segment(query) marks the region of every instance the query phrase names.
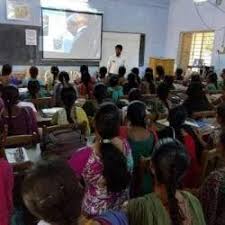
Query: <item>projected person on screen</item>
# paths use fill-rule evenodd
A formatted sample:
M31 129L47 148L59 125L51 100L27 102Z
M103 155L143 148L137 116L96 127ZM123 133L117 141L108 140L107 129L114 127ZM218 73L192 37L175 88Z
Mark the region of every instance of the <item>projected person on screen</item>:
M122 56L122 54L123 46L119 44L115 46L115 52L116 54L110 57L108 63L108 70L109 76L116 75L118 75L119 69L121 66L125 66L125 60Z

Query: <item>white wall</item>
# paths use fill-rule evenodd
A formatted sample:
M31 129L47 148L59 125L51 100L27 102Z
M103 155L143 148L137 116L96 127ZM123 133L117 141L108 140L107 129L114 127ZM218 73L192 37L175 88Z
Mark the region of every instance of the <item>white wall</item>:
M198 6L199 11L206 25L202 22L197 13L194 5L193 0L171 0L169 9L168 26L167 38L165 52L165 56L177 59L178 48L179 44L179 38L180 32L189 31L209 30L211 27L215 32L215 42L214 47L213 58L212 62L214 66L218 64L218 57L217 50L219 50L223 41L224 31L221 27L225 27L225 12L224 13L217 9L213 6L208 3L205 3ZM220 7L225 11L225 2ZM211 2L215 2L215 0L211 0Z
M165 45L166 41L167 23L169 7L169 0L89 0L90 7L94 8L104 13L104 17L103 30L106 31L136 32L146 34L145 62L147 66L149 57L154 56L159 57L164 55ZM32 19L26 24L33 25L40 25L40 7L39 0L30 0L32 3L32 9L34 13L32 15ZM6 15L5 4L6 0L0 0L0 23L9 23L6 20ZM13 21L10 23L18 23ZM20 66L18 69L24 68ZM61 0L54 0L57 1L63 1Z

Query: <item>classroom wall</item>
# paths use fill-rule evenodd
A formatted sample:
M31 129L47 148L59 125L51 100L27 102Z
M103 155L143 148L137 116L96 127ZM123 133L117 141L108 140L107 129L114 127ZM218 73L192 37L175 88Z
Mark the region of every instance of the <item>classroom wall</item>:
M199 17L194 5L193 0L171 0L170 2L168 22L167 41L166 40L165 55L167 57L174 58L177 60L178 49L179 45L179 38L180 32L189 31L211 30L215 30L215 42L213 54L213 58L212 62L217 68L220 61L218 55L217 50L221 49L221 45L222 45L225 32L224 28L225 26L225 2L220 6L224 11L224 12L217 9L208 3L203 3L198 6L199 12L203 20L203 22ZM215 2L214 0L210 2Z
M104 12L104 19L103 30L106 31L136 32L141 33L146 33L145 63L146 66L150 56L154 56L159 57L164 55L165 44L166 40L167 25L167 21L169 9L169 0L112 0L89 0L90 7L94 8L100 11ZM30 0L32 3L32 20L27 24L32 25L40 25L40 0ZM6 14L5 5L6 0L0 0L0 23L8 23L5 18L6 18ZM19 23L24 24L23 21ZM15 23L13 20L11 23Z

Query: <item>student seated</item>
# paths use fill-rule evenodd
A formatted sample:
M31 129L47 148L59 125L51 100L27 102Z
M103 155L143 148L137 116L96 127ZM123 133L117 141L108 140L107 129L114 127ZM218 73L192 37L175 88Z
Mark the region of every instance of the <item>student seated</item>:
M0 206L0 224L3 225L9 225L11 222L11 218L13 210L13 188L14 182L13 171L7 160L3 159L0 154L0 197L1 201Z
M24 202L29 211L40 221L37 225L73 225L77 224L82 225L128 225L126 216L122 213L118 212L108 212L101 216L94 218L86 218L83 214L82 216L81 208L83 196L83 190L80 184L72 170L64 161L56 161L40 162L30 171L24 181L22 189L22 194Z
M114 75L110 77L108 90L108 94L110 98L111 98L113 102L117 103L120 99L120 98L124 96L123 91L122 85L121 87L119 84L119 79L117 75Z
M39 71L37 67L33 66L29 69L30 78L24 80L22 84L23 87L27 87L30 80L31 81L38 81L40 85L40 87L44 87L45 85L43 81L39 79L38 80L38 75Z
M74 88L74 89L76 92L77 94L77 92L73 84L70 83L70 78L68 73L64 71L61 71L59 74L59 83L56 83L54 89L53 93L54 105L57 107L62 107L63 105L63 103L61 97L61 92L63 88L70 87Z
M218 78L216 73L210 73L207 77L207 81L206 90L209 94L213 94L216 93L221 90L219 85L218 82Z
M169 124L170 126L159 132L159 138L165 138L169 137L174 138L178 140L182 143L183 143L187 150L188 155L190 159L190 164L183 179L182 178L182 183L184 188L195 188L199 187L199 179L201 172L200 161L202 152L204 149L205 144L196 130L194 130L191 126L187 125L185 125L185 122L187 118L187 114L183 106L179 106L175 108L170 110L168 118Z
M131 71L134 75L135 73L136 79L137 81L140 86L141 81L140 76L139 77L140 73L140 72L139 68L135 67L134 68L133 67Z
M123 91L124 95L128 95L128 93L129 93L131 89L135 88L139 88L139 83L138 83L136 75L134 73L130 73L128 76L127 82L128 80L128 82L123 85Z
M82 205L82 210L85 215L92 216L99 215L108 210L119 210L121 207L124 201L128 200L129 196L129 187L131 174L133 167L133 163L131 150L126 140L122 140L119 138L120 116L118 108L112 103L103 103L95 116L95 136L96 136L94 144L77 151L72 157L69 163L75 173L85 184L85 190L84 199Z
M80 70L81 74L81 81L78 87L79 93L81 97L84 97L89 99L93 97L93 91L94 83L90 76L88 67L86 65L82 65L84 66L81 66Z
M60 72L58 67L56 66L52 66L49 72L47 72L45 78L45 82L47 89L48 92L53 92L54 88L55 85L59 82L58 80L59 72Z
M181 81L184 80L183 71L183 69L181 68L177 68L175 72L175 78L177 81Z
M157 66L156 67L156 77L157 83L159 83L164 80L165 76L165 71L163 67L159 65Z
M198 112L205 111L209 111L213 109L208 100L203 89L203 85L199 82L192 82L189 86L187 91L186 93L188 97L187 98L184 102L183 105L188 113L188 117L192 117L193 113Z
M38 129L37 124L36 117L31 107L20 107L17 105L19 101L19 93L17 88L13 86L7 86L3 88L2 100L3 98L5 108L4 109L1 118L1 126L3 130L4 125L8 125L8 134L9 136L14 135L24 135L29 134L38 133Z
M207 179L205 181L200 189L199 193L199 197L201 204L202 202L203 210L204 212L207 225L224 225L225 223L225 210L224 212L225 204L225 197L224 188L225 172L225 168L223 168L215 171L211 173ZM222 156L224 160L225 156L225 131L222 131L221 136L220 134L218 149L221 150Z
M12 65L8 64L4 64L2 67L1 75L0 80L1 84L4 86L6 86L10 84L17 85L21 84L20 83L20 82L16 77L12 75Z
M120 65L118 74L119 80L119 85L123 86L127 81L125 77L126 71L126 67L125 66L121 66Z
M151 161L146 166L154 180L154 193L129 201L127 207L127 212L129 220L129 225L152 225L156 224L167 225L206 225L200 203L198 199L188 192L179 190L180 181L185 173L189 165L189 160L184 146L178 141L170 138L159 140L159 141L156 145L152 154Z
M142 94L156 94L156 86L154 82L154 77L152 68L146 68L144 78L142 82L141 87Z
M77 96L76 92L73 87L66 87L62 89L61 94L61 98L63 105L64 108L56 112L56 113L53 117L51 123L54 125L61 125L77 123L80 124L84 124L86 127L86 131L88 135L90 133L90 129L88 119L86 114L82 108L75 106L75 101L77 100Z
M108 81L106 76L107 74L107 68L105 67L100 67L99 72L99 76L97 81L104 84L107 84Z
M145 104L139 101L132 101L128 107L127 114L128 125L127 134L128 141L131 147L134 161L134 169L132 190L132 197L136 197L141 196L145 194L153 192L153 185L152 181L151 176L144 171L141 167L141 163L143 163L143 158L147 158L151 157L156 140L157 142L155 135L147 129L148 127L147 121L146 108Z

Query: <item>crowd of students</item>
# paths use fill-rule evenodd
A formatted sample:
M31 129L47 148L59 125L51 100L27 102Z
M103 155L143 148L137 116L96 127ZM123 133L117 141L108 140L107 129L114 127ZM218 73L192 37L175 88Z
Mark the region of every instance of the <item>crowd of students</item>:
M101 67L96 77L90 75L88 66L84 65L80 68L80 80L71 81L68 73L54 66L46 77L45 82L38 79L38 68L33 66L29 69L30 77L22 81L12 75L12 66L4 65L2 69L0 96L0 124L2 133L7 125L7 136L37 133L41 137L41 133L37 123L37 110L32 103L32 99L52 96L54 106L63 107L53 115L51 123L55 125L76 124L85 124L86 136L94 135L94 142L74 152L67 161L57 160L42 161L36 164L28 173L23 183L22 194L24 203L29 211L40 221L38 225L105 225L151 225L155 224L164 225L221 225L225 224L223 207L225 206L225 173L223 168L211 174L203 184L199 183L202 170L201 157L204 151L212 147L220 149L223 156L225 151L225 104L224 81L218 82L216 73L212 72L206 75L205 83L199 74L193 73L190 79L185 79L182 69L177 69L174 77L165 75L164 67L158 66L155 75L151 68L146 68L145 73L141 80L139 68L133 68L128 75L125 66L119 67L119 75L108 75L106 67ZM9 225L13 214L13 175L11 167L3 157L0 160L0 225ZM214 142L206 141L196 129L184 122L189 118L194 118L195 112L208 111L216 116L217 127L208 138ZM186 99L178 105L174 105L170 98L171 93L175 88L174 80L187 86ZM153 122L162 118L168 118L169 126L159 131L155 127ZM206 94L213 94L222 91L222 96L211 102ZM185 190L199 188L195 197ZM84 103L81 107L75 104L78 98L84 99ZM19 87L27 87L28 91L24 94L19 93ZM150 102L145 97L150 95L154 97ZM225 79L224 70L221 79ZM91 117L93 124L89 124Z

